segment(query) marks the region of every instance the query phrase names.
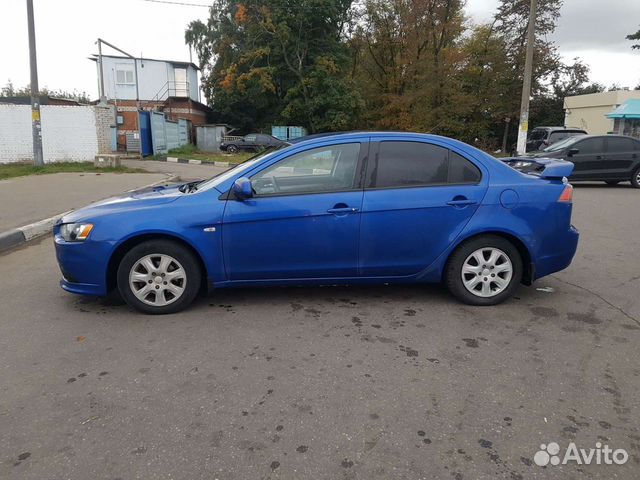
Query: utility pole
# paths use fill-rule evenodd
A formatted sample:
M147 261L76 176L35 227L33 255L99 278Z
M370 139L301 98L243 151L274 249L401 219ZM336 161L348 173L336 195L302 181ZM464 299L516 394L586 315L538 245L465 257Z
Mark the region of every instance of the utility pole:
M527 36L526 52L521 103L520 119L517 142L517 154L524 154L526 150L526 142L528 130L529 106L529 102L531 90L531 84L533 64L533 57L535 38L535 20L537 8L537 0L531 0Z
M44 166L42 143L40 105L38 79L35 34L34 19L33 0L27 0L28 30L30 57L30 80L31 100L32 122L32 134L33 142L34 166Z

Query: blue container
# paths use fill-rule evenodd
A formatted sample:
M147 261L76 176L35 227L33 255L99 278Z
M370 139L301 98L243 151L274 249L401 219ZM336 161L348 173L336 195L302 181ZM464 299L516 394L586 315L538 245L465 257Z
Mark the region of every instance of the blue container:
M298 126L272 126L271 132L272 136L284 141L290 140L302 137L307 135L307 131L304 127Z

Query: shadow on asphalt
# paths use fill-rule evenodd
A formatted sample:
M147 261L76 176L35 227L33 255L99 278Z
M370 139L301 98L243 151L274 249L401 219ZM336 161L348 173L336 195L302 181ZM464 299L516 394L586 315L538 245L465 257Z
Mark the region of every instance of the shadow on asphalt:
M443 286L436 284L407 284L354 286L288 287L264 287L228 288L215 290L206 295L198 296L193 304L184 311L170 316L179 315L184 316L200 313L208 307L218 307L258 309L268 306L309 305L315 304L332 305L348 305L365 304L369 301L386 304L392 307L402 308L405 302L413 302L417 301L442 308L453 309L480 309L484 311L492 309L518 308L522 305L543 302L550 294L536 290L548 284L543 280L530 287L521 285L512 298L497 306L481 307L468 306L456 300ZM69 306L82 311L94 311L105 314L112 313L122 313L127 310L141 317L154 317L142 314L127 306L117 292L113 292L106 298L67 295L65 301Z

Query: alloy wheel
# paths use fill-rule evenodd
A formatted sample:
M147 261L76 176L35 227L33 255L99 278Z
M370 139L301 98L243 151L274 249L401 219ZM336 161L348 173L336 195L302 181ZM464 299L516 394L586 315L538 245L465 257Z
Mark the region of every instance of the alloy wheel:
M149 254L135 262L129 273L129 286L133 294L143 303L153 306L166 306L178 300L184 293L187 281L186 271L176 259L166 254Z
M485 298L496 296L507 288L511 281L513 274L513 266L511 261L507 254L501 250L493 247L485 247L477 250L470 254L463 264L461 272L462 281L466 289L474 295Z

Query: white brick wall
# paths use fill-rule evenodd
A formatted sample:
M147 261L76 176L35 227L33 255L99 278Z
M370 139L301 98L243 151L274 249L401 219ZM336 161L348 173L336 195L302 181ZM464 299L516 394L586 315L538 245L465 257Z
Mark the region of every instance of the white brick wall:
M92 106L55 106L43 105L41 109L43 152L45 162L62 161L92 161L98 152L98 138L96 128L96 115ZM31 110L29 105L0 105L0 163L7 163L32 160Z
M33 159L30 105L0 105L0 163L7 163L21 161L29 161Z

